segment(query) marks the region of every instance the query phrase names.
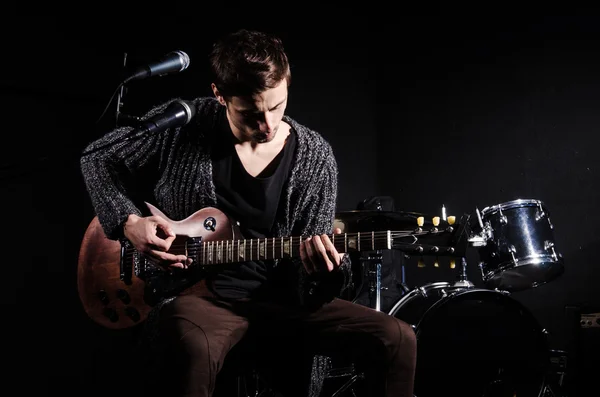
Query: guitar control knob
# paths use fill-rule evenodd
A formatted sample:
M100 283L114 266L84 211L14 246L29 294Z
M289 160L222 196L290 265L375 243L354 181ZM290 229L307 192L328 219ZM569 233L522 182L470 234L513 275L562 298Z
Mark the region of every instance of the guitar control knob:
M127 291L122 289L119 289L117 292L117 297L125 304L129 304L131 300L131 299Z
M141 317L139 313L135 308L131 307L126 307L125 310L126 315L130 318L135 322L137 322L139 321Z
M101 290L98 292L98 296L101 302L105 305L109 303L109 299L108 295L105 290Z
M105 308L103 312L104 315L112 322L117 322L119 317L115 309L109 308Z
M216 228L216 219L212 217L208 217L204 222L204 228L207 230L213 231L214 232Z

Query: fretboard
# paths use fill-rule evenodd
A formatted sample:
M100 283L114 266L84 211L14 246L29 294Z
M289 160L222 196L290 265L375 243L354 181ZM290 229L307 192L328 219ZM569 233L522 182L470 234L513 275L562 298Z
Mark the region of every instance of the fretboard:
M187 243L186 252L189 257L195 257L201 265L222 264L258 260L269 260L296 257L300 257L300 246L305 237L276 237L272 238L227 240L217 241L192 241ZM392 231L374 231L372 232L347 233L328 235L339 254L354 251L384 250L392 248Z

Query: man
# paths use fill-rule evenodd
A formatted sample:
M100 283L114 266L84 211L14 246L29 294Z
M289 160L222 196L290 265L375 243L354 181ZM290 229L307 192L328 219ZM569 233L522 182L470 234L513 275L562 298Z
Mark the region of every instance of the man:
M89 146L91 154L81 157L82 172L98 218L109 239L128 239L135 248L168 269L178 272L188 271L193 259L169 251L175 237L169 220L183 220L202 208L217 208L238 223L244 238L303 236L298 255L279 260L248 260L213 271L178 296L166 299L156 308L152 322L157 332L156 344L161 347L158 393L171 396L209 396L213 394L217 377L231 350L252 330L266 356L267 352L291 360L287 363L271 361L272 370L298 360L290 353L346 354L367 371L373 395L412 396L416 349L415 334L408 325L386 314L336 298L348 280L349 259L338 252L328 235L332 233L337 194L337 165L330 145L317 133L285 115L291 76L288 59L280 40L260 32L242 30L225 37L214 45L210 60L214 75L213 98L194 98L195 116L188 124L124 144L118 142L131 128L118 128ZM149 215L144 202L154 204L165 216ZM146 113L147 118L165 111L167 102ZM112 141L117 142L105 150L94 150ZM285 392L300 391L299 395L305 394L305 389L293 387Z

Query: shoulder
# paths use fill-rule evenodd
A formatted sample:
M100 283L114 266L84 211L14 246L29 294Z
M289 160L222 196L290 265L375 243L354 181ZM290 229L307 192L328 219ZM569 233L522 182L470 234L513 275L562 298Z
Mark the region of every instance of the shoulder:
M208 116L217 114L221 107L218 101L213 97L196 97L196 98L186 101L187 102L194 106L195 110L196 116ZM148 110L148 111L143 117L148 118L158 114L164 112L168 106L175 102L184 100L184 98L174 97L155 105Z
M302 159L307 162L317 162L326 164L335 167L336 163L333 149L331 145L324 137L321 133L305 125L298 122L294 119L288 116L284 116L284 121L289 124L297 136L298 148L299 153Z
M195 107L198 115L206 115L208 116L217 114L222 108L222 105L218 102L216 98L212 97L197 97L191 101Z

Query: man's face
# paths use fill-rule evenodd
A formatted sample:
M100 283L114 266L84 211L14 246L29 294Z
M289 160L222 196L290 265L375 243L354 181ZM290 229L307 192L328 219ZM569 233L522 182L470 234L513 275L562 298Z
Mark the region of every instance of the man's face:
M276 87L267 90L251 97L242 97L232 96L226 103L228 118L232 129L235 135L240 139L245 141L248 140L257 143L264 143L273 140L278 130L286 108L288 92L287 82L284 78ZM215 92L219 100L224 104L224 99Z

